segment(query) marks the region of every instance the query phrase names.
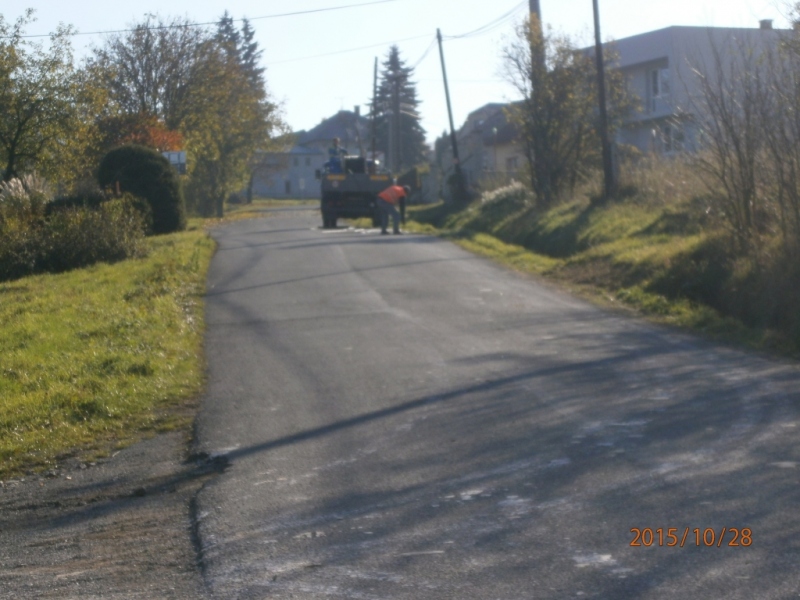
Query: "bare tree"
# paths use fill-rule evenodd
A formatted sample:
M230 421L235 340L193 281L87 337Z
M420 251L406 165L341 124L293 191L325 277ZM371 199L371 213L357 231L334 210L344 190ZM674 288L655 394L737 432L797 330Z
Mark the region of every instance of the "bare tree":
M769 125L767 116L775 110L775 74L768 56L770 48L743 38L727 37L723 41L709 37L710 54L706 61L696 60L691 69L699 85L699 95L694 101L703 147L697 157L697 164L706 175L715 208L743 248L749 247L766 224L765 217L768 210L764 193L766 172L763 168L767 137L765 125Z
M549 206L600 164L600 143L598 133L596 70L593 54L580 49L569 37L540 33L538 27L532 28L528 20L517 27L515 36L503 50L505 75L523 99L512 107L511 116L520 128L533 189L540 207ZM620 72L610 67L607 80L609 119L612 131L620 125L623 116L633 110L635 103ZM605 60L611 65L614 59L613 52Z
M762 127L765 133L766 160L764 166L770 180L772 192L770 196L774 201L785 253L794 259L800 257L800 35L795 31L767 55L771 83L769 93L765 94L761 106Z

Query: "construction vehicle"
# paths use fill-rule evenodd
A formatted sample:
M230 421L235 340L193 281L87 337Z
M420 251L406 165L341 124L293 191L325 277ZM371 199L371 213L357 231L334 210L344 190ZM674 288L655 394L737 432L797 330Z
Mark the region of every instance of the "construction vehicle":
M380 225L380 217L376 203L377 194L392 184L393 180L391 173L381 171L377 162L361 156L346 156L341 158L341 167L335 170L342 172L319 171L318 176L321 181L321 211L323 228L336 228L338 218L352 218L367 217L372 219L373 226Z

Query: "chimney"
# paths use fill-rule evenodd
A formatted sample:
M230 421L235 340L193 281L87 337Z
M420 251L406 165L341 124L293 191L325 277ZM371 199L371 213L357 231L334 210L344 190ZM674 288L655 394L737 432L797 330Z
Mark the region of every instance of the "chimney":
M354 108L354 112L357 117L360 116L360 105L356 105Z
M773 28L773 21L774 20L770 19L759 20L760 29L763 30L772 30Z

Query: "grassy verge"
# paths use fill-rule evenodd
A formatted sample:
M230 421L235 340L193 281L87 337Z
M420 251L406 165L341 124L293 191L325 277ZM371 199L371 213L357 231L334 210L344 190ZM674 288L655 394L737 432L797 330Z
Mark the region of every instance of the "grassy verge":
M191 218L186 232L146 238L146 257L109 264L100 264L55 275L38 275L0 284L0 479L31 471L42 470L68 456L99 457L154 433L179 429L188 431L195 416L196 404L204 382L203 341L203 298L207 271L215 246L205 229L222 222L264 216L264 209L291 206L318 207L318 201L256 199L251 205L227 205L225 219Z
M607 306L632 308L656 321L686 328L721 340L795 356L800 350L800 336L772 325L768 306L757 305L749 314L741 309L747 302L737 271L747 270L732 253L727 239L707 218L701 198L684 193L672 198L653 198L654 194L638 193L605 206L593 205L587 196L581 196L546 211L536 211L529 195L518 189L494 195L487 194L466 208L455 211L441 204L409 208L408 230L445 236L467 249L521 271L542 275Z
M201 388L203 376L202 349L203 320L202 303L207 267L213 252L213 241L194 223L194 231L148 238L148 257L111 264L101 264L56 275L33 276L0 285L0 477L48 465L75 452L87 457L101 455L148 432L185 427L193 417L191 405Z
M271 209L289 207L305 207L311 210L315 210L319 208L319 200L283 200L263 198L258 198L253 200L251 204L232 204L226 205L226 220L233 220L251 218L263 216L263 211Z

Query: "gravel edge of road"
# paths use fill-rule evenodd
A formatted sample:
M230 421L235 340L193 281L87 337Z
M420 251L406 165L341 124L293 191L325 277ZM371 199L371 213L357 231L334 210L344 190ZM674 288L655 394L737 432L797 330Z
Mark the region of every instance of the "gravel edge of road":
M190 456L189 432L183 431L157 435L119 451L109 458L91 464L71 458L50 472L0 482L0 598L185 598L207 598L195 519L196 496L206 483L224 468L224 463L206 456Z

